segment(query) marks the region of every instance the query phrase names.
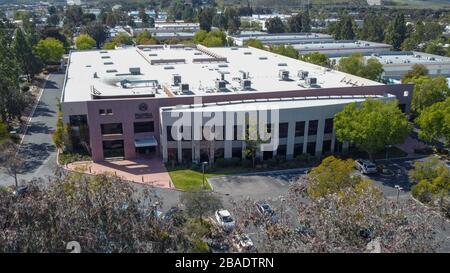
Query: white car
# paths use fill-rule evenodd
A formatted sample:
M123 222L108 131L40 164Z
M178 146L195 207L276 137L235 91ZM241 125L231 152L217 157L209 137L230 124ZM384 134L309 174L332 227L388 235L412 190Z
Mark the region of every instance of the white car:
M356 168L363 174L370 174L377 173L377 169L376 165L372 162L368 160L365 160L359 159L355 161L356 165Z
M235 224L235 222L228 210L218 210L215 212L215 216L218 223L223 229L227 230L231 230L234 228Z
M234 239L234 245L239 252L243 251L244 250L248 250L252 249L254 245L249 235L245 234L236 235Z

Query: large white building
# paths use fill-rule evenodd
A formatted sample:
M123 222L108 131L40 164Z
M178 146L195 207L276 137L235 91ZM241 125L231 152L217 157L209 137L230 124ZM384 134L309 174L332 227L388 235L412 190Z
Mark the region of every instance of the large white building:
M408 71L411 71L414 64L423 64L427 69L429 75L435 76L442 75L446 77L450 77L450 58L442 56L413 51L392 51L388 52L377 53L365 56L366 60L370 58L375 58L383 65L384 71L384 78L397 80L402 78ZM338 62L340 58L335 58L336 62Z
M366 54L380 53L388 51L391 49L391 45L380 43L358 40L355 41L351 40L337 40L330 42L331 41L322 42L308 43L294 44L293 47L298 50L299 54L302 55L314 52L318 52L326 55L329 57L334 57L350 55L355 53Z
M303 154L317 155L345 151L348 144L336 141L333 120L334 115L350 102L359 103L369 98L387 100L397 100L402 111L409 112L413 86L408 84L387 85L254 48L237 47L210 48L188 45L156 46L130 47L114 50L73 51L70 55L61 101L64 122L71 124L73 145L79 147L81 142L87 142L94 161L100 161L111 157L134 158L139 156L158 157L165 161L211 161L221 158L243 158L246 143L243 139L248 124L256 118L259 129L268 129L271 135L270 142L262 148L259 157L263 159L279 156L291 159Z
M314 43L321 43L332 42L335 40L331 35L318 33L285 33L271 34L260 32L246 32L246 33L229 36L234 40L235 44L239 46L244 46L245 42L251 39L256 39L260 40L263 44L268 45L291 44Z

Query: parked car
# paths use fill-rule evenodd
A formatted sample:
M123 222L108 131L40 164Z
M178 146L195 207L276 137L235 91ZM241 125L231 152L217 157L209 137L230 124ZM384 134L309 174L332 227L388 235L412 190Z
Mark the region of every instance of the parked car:
M357 159L355 162L356 162L356 168L363 174L370 174L377 173L377 169L376 164L368 160Z
M258 212L261 216L270 218L273 223L276 223L278 220L278 218L275 212L272 208L268 203L264 202L265 203L256 203L256 207Z
M242 233L244 234L241 234L235 235L233 243L237 250L240 252L244 250L251 250L254 246L254 245L251 239L248 234Z
M235 222L228 210L218 210L215 212L215 216L218 223L224 230L231 230L234 228L235 224Z
M224 241L219 239L213 238L209 238L205 240L209 248L209 251L213 253L224 253L228 252L229 248L229 245Z

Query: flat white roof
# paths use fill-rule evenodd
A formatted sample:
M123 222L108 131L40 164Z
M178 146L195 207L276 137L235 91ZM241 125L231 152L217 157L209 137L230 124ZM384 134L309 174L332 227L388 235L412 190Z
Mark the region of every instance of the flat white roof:
M425 53L421 52L413 51L408 51L404 52L404 51L397 52L391 51L393 52L388 52L376 53L371 55L363 56L367 59L372 58L378 59L377 60L384 65L409 64L425 64L423 65L432 64L445 64L450 65L450 58L442 56ZM341 58L333 58L338 60Z
M109 98L132 97L151 95L157 97L229 94L236 93L289 91L297 90L312 89L328 88L383 85L380 83L283 56L255 48L237 47L208 48L191 46L160 46L141 48L135 47L129 47L113 50L76 51L71 53L67 70L64 92L62 102L92 100L92 95ZM298 71L305 71L309 73L308 77L317 79L316 85L311 86L304 80L299 80ZM242 89L238 78L243 76L241 71L246 72L251 83L251 88ZM181 92L180 86L173 86L174 75L180 75L182 84L188 84L188 92ZM216 88L216 80L221 78L223 74L225 81L225 88L221 89ZM280 80L280 70L289 71L289 80ZM130 68L139 68L139 75L131 75Z
M366 41L359 40L357 41L343 41L321 42L317 42L297 44L293 45L294 48L301 51L306 51L319 50L317 51L326 50L352 49L361 49L368 48L366 49L375 48L383 48L387 50L392 46L382 43L378 43Z
M161 111L176 112L236 112L243 111L241 112L255 111L263 109L277 109L281 110L286 109L301 108L316 107L334 105L346 104L354 102L361 102L369 98L374 98L390 100L396 97L392 95L388 94L385 96L357 96L315 97L282 98L284 99L251 100L235 101L227 103L211 103L200 105L192 105L165 107L161 108Z

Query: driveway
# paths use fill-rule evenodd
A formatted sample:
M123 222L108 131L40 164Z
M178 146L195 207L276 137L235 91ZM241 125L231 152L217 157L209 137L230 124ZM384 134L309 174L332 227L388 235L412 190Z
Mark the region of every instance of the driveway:
M56 167L56 150L52 140L52 134L55 129L56 125L58 108L57 104L60 97L64 79L64 73L51 74L48 79L34 113L30 121L27 132L20 147L19 155L25 159L25 165L18 176L19 180L31 180L34 178L44 178L53 174ZM2 171L0 171L0 186L14 185L14 179Z

